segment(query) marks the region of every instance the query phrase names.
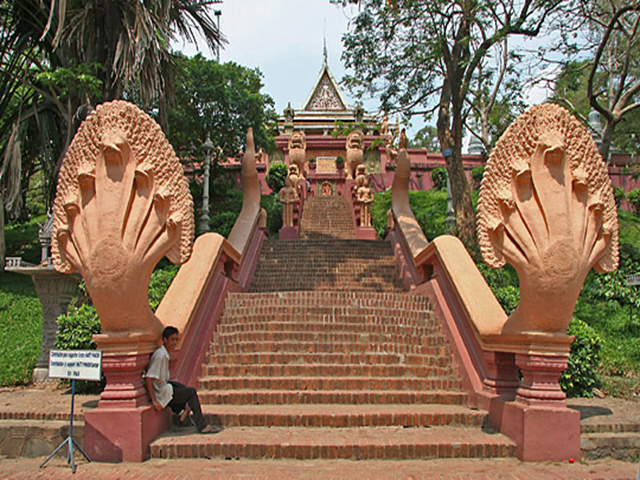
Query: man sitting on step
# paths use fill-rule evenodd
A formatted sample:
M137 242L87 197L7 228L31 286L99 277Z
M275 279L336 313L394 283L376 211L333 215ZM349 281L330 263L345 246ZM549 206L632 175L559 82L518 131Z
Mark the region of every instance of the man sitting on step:
M168 326L164 329L162 336L163 346L159 347L152 355L145 377L146 388L154 408L159 411L168 406L178 415L182 424L188 417L199 432L205 434L218 433L222 429L207 424L202 413L200 402L195 388L186 386L178 382L170 380L169 365L170 355L175 349L179 340L179 333L176 327Z

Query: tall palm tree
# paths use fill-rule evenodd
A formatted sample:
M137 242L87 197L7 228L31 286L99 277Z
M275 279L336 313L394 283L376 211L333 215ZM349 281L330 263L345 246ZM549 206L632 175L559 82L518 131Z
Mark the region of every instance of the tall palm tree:
M122 0L51 0L51 11L61 19L56 34L59 44L66 44L70 54L79 61L102 65L103 97L105 101L122 97L124 89L135 82L138 86L141 101L146 105L164 95L171 97L171 69L172 61L170 44L180 36L188 41L195 42L199 32L212 49L226 41L210 15L210 7L222 0L144 0L140 1Z
M141 103L148 105L157 99L162 111L172 96L174 65L170 48L171 41L180 37L193 42L199 32L212 49L226 41L213 20L210 9L221 0L50 0L48 4L42 0L0 0L0 270L4 265L4 213L6 205L15 205L25 181L22 171L24 156L22 146L29 146L29 158L38 158L48 174L49 184L53 187L63 157L81 121L97 102L123 98L126 88L135 85ZM75 88L67 88L63 96L54 81L45 81L62 68L73 76L75 69L83 65L96 65L95 76L101 88L98 94ZM25 142L27 134L33 138Z

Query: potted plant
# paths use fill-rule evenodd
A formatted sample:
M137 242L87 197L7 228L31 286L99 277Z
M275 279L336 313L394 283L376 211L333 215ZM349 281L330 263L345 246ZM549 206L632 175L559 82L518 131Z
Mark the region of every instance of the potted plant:
M335 162L337 170L343 170L344 168L345 160L342 156L338 156Z
M309 169L313 171L317 170L316 169L316 161L315 157L311 157L308 161Z

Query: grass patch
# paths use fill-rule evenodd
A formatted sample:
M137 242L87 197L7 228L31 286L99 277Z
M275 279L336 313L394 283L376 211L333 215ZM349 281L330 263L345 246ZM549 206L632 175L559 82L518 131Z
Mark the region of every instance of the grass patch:
M42 315L42 308L30 277L13 273L0 273L0 366L0 386L9 386L25 384L29 383L38 357L40 353L42 329L41 319Z

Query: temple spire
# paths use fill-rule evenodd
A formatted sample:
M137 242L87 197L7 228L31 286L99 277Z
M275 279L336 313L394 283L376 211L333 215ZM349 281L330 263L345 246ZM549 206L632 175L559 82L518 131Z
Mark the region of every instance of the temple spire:
M323 57L324 65L328 65L328 58L326 40L326 18L325 21L324 29L323 48Z

